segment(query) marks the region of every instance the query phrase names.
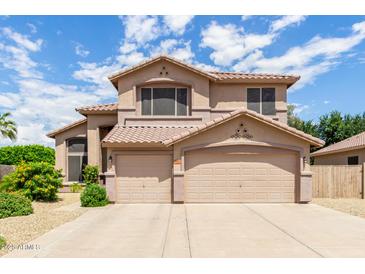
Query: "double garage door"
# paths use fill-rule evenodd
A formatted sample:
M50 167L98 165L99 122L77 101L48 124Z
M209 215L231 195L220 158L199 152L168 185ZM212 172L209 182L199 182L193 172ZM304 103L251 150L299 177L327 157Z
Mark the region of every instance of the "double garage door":
M240 152L235 149L216 149L192 151L185 154L184 198L186 203L233 203L256 202L295 202L295 190L296 174L298 167L298 158L296 154L287 151L254 147L250 148L242 148ZM172 155L131 155L118 156L117 163L117 201L121 203L170 203L172 199Z

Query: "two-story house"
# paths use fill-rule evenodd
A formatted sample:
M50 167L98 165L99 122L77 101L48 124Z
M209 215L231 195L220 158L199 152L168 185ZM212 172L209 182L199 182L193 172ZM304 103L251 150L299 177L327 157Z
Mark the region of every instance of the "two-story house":
M307 202L311 200L310 146L322 146L324 141L287 126L287 89L298 80L298 76L231 72L208 72L167 56L159 56L108 77L118 93L118 103L89 106L75 109L86 118L47 134L56 141L56 167L63 170L66 181L79 181L82 173L82 166L86 163L99 166L103 176L109 199L119 203L160 203L183 202L188 203L213 202Z

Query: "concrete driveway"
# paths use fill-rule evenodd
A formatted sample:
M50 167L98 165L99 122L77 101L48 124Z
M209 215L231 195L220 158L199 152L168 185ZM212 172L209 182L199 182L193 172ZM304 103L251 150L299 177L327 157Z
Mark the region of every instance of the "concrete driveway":
M6 257L365 257L365 219L349 215L316 205L281 204L147 204L133 205L111 205L104 208L91 209L74 221L65 224L47 233L31 242L33 250L15 250Z

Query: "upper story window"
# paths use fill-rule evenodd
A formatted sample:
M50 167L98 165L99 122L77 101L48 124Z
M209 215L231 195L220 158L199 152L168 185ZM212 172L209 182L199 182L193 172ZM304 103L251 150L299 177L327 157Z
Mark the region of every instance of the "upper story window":
M187 88L142 88L141 91L142 111L142 115L158 115L181 116L188 116L188 95Z
M264 115L276 115L275 102L275 88L248 88L247 91L247 105L248 109L255 111Z

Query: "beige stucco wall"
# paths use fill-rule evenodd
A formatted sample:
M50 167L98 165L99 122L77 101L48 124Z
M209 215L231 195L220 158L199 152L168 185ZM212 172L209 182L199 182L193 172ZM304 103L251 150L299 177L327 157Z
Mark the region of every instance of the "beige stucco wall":
M88 164L93 165L99 165L101 171L101 142L100 138L99 127L114 126L117 122L117 114L104 115L88 115L87 124L87 128L88 150Z
M209 108L209 79L174 64L162 60L120 78L118 82L118 100L119 108L121 109L128 108L126 109L136 108L136 91L138 86L142 85L151 84L162 81L165 83L171 82L183 84L192 88L192 108Z
M356 149L358 150L354 150L337 153L329 154L321 156L318 156L314 157L314 164L317 165L346 165L348 164L347 160L349 160L346 158L353 156L358 156L359 158L359 164L365 162L365 149Z
M216 111L228 112L241 107L247 107L247 88L252 87L274 87L276 90L276 109L277 113L273 118L285 123L287 122L287 84L249 83L233 83L215 82L210 80L206 77L164 60L161 60L121 77L118 81L118 120L120 124L126 124L126 117L136 116L140 117L141 113L140 94L140 86L184 86L189 88L190 100L191 105L190 112L191 116L201 117L203 123L213 119L218 115L222 114ZM144 123L148 124L150 120L145 120Z
M217 83L211 83L210 88L210 104L212 111L225 110L231 110L242 107L247 107L247 88L257 88L270 87L275 88L275 96L276 100L275 107L277 112L276 117L281 121L285 123L287 122L287 90L286 85L280 84L239 84Z
M58 134L55 137L55 156L56 162L55 167L58 169L62 169L63 176L64 174L65 176L67 169L67 148L66 143L67 139L75 137L86 137L87 135L87 124L86 122L82 124L72 128L68 130ZM66 177L65 180L67 179Z

